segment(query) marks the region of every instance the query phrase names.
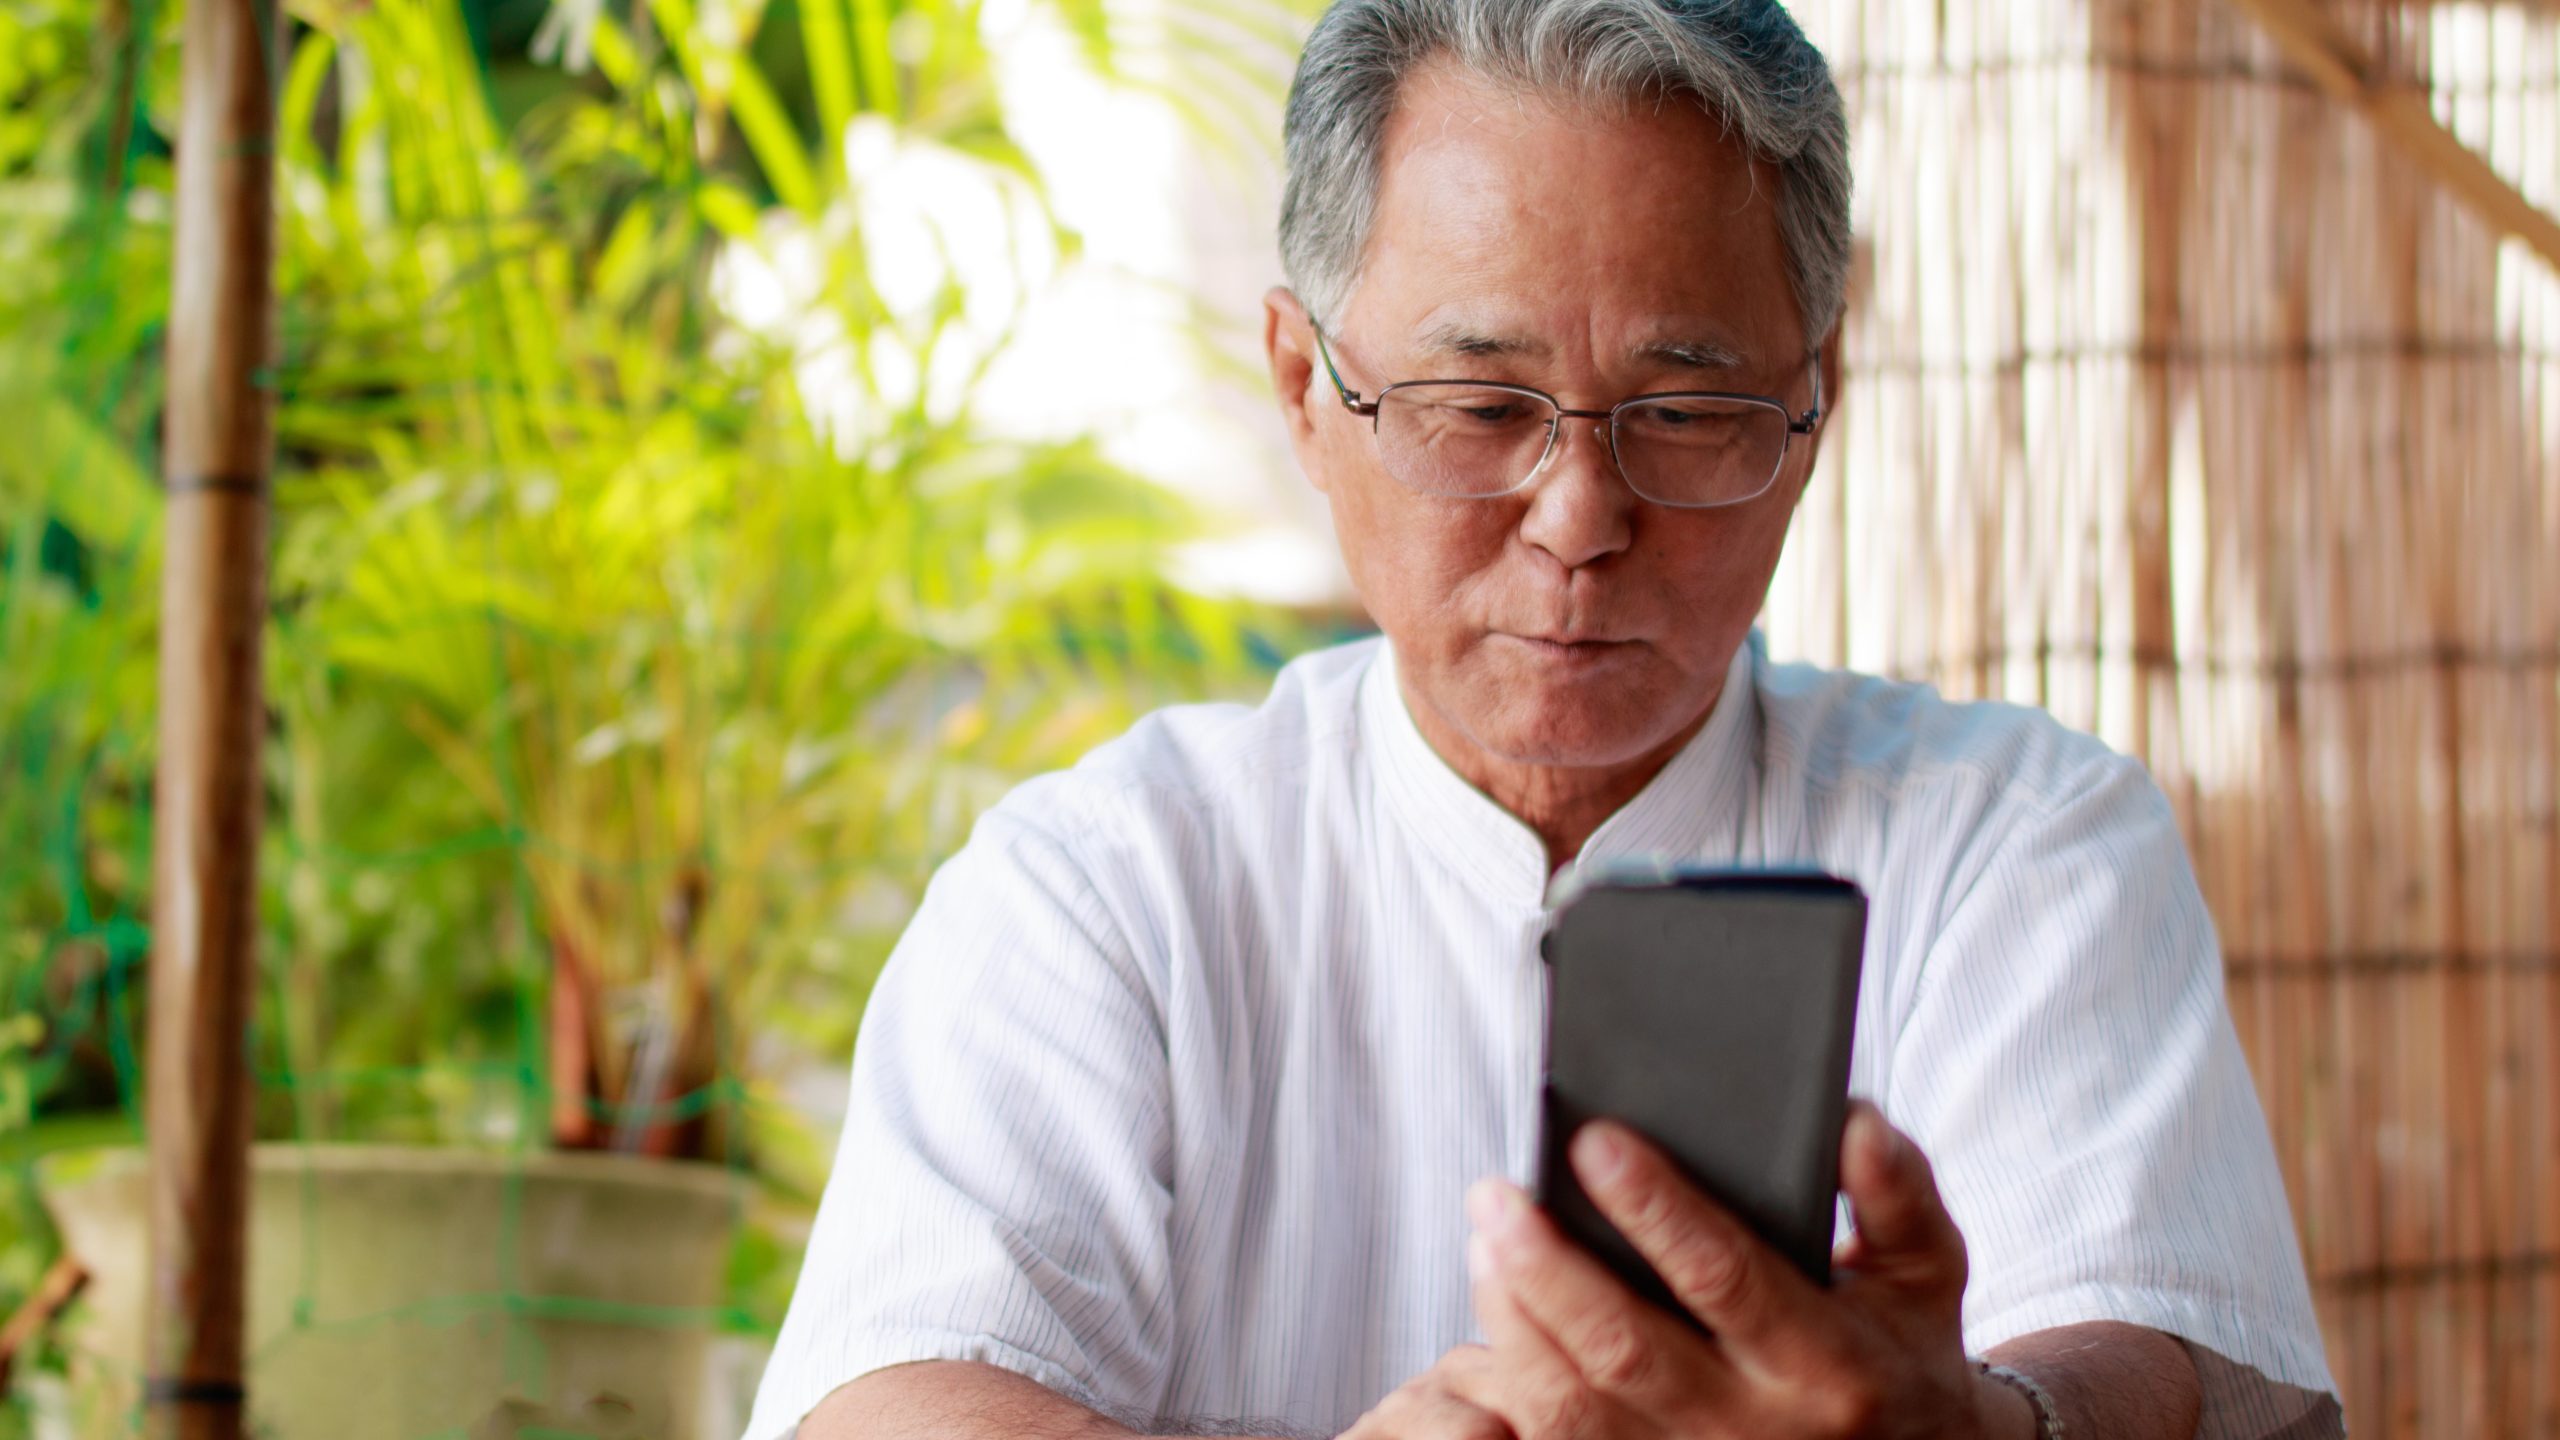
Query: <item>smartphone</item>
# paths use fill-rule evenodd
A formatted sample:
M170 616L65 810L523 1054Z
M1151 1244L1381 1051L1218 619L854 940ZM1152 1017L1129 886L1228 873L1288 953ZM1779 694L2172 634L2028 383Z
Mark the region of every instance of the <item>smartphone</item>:
M1718 870L1622 860L1575 873L1556 892L1559 912L1542 944L1550 995L1537 1197L1561 1228L1645 1297L1698 1325L1645 1260L1594 1207L1567 1162L1567 1143L1582 1123L1602 1116L1624 1122L1662 1147L1693 1181L1818 1283L1829 1284L1837 1183L1866 912L1866 898L1854 883L1821 873Z

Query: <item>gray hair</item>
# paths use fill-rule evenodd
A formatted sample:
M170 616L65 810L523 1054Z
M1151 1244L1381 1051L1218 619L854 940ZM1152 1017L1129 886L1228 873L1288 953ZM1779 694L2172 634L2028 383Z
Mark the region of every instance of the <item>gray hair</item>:
M1851 247L1849 141L1842 102L1826 62L1777 0L1336 0L1312 30L1290 91L1284 127L1287 174L1279 231L1282 264L1291 285L1320 324L1335 321L1358 276L1374 216L1383 135L1406 76L1426 61L1444 56L1469 72L1534 93L1558 95L1586 105L1614 105L1688 95L1717 117L1751 154L1781 171L1778 213L1795 298L1815 345L1830 335L1844 308Z

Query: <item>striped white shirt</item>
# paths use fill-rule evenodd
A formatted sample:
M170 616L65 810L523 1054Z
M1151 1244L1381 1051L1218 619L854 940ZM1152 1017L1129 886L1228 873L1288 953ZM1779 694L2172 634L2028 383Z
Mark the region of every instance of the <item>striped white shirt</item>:
M1475 1331L1464 1257L1463 1190L1488 1172L1528 1182L1536 1149L1544 996L1538 954L1549 878L1542 842L1433 753L1404 708L1382 640L1319 652L1287 666L1263 705L1178 707L1002 801L934 880L870 1002L854 1061L851 1110L796 1293L758 1397L749 1440L777 1440L833 1388L880 1366L933 1358L992 1362L1118 1416L1332 1434ZM2140 766L2028 709L1944 702L1928 689L1768 661L1757 636L1739 651L1710 723L1591 839L1582 855L1664 854L1734 865L1810 864L1859 881L1871 902L1851 1080L1927 1151L1972 1256L1963 1320L1969 1349L2071 1322L2113 1318L2170 1331L2292 1386L2332 1390L2263 1117L2225 1006L2217 942L2167 805Z

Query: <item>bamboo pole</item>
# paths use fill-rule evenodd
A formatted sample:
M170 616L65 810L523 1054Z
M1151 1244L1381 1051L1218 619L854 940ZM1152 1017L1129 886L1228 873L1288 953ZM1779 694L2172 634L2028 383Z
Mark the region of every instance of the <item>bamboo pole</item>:
M2310 0L2238 0L2292 61L2333 98L2364 111L2386 140L2405 152L2498 231L2525 241L2556 270L2560 270L2560 222L2537 207L2510 181L2436 119L2425 87L2389 83L2375 59L2336 21Z
M157 1440L234 1440L244 1432L247 1188L252 1093L244 1044L252 1009L263 706L260 661L267 537L272 402L260 379L273 347L273 62L280 37L273 0L198 0L186 16L166 423L166 487L147 1117L152 1161L151 1251L144 1431Z

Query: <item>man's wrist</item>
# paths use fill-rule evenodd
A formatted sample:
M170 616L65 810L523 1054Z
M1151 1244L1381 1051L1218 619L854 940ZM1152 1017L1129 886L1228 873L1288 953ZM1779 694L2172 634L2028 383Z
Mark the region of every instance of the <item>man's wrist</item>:
M1973 1393L1977 1421L1974 1432L1985 1440L2039 1440L2043 1433L2042 1419L2035 1404L2024 1391L1990 1374L1987 1366L1972 1365Z

